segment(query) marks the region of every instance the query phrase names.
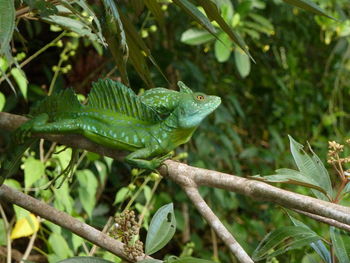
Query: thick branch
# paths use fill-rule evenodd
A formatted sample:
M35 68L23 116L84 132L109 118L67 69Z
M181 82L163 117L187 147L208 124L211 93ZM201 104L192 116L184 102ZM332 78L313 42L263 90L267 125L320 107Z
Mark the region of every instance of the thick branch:
M45 203L14 189L11 188L3 184L0 188L0 200L2 200L18 205L35 214L65 228L91 242L128 261L134 262L135 261L127 256L124 252L123 248L124 244L123 243L80 221L63 212L60 211L50 206ZM142 255L136 260L142 260L146 255Z

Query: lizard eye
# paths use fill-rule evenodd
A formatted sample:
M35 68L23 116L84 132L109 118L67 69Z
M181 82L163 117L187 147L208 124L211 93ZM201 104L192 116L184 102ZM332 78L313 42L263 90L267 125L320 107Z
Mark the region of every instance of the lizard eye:
M202 95L198 95L196 96L197 100L201 100L200 101L205 99L206 98Z

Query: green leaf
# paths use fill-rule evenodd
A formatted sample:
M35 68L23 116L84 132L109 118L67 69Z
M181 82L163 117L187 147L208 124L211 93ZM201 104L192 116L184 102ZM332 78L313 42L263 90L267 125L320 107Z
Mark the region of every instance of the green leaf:
M61 259L66 258L73 255L71 254L73 254L68 245L65 239L60 235L56 233L52 233L49 238L48 241L49 244L55 254Z
M199 45L213 40L215 37L206 31L193 28L191 28L182 33L181 38L181 42L182 42L189 45Z
M0 112L4 109L6 101L6 99L3 93L1 91L0 94Z
M159 24L163 25L164 23L164 12L162 11L160 3L156 2L158 1L150 0L144 0L144 2L147 7L151 12L157 20L159 23Z
M325 243L321 240L317 240L317 241L310 243L310 245L323 260L327 263L331 263L331 258L330 253L324 244ZM306 228L313 232L316 236L317 234L313 231L305 224L288 214L294 225L299 226L305 227Z
M206 13L209 18L215 21L219 24L221 28L232 40L234 42L254 61L254 60L250 55L246 44L239 34L232 30L232 29L225 21L221 15L220 16L219 10L215 4L214 1L206 0L198 0L199 4L202 6Z
M349 263L350 261L349 255L348 254L346 250L344 242L340 232L339 229L336 228L332 226L330 228L330 236L334 247L335 253L339 261L339 263Z
M130 190L126 187L123 187L117 192L114 203L112 204L114 205L122 202L131 195L131 194Z
M6 245L7 241L6 243L7 240L6 233L7 232L6 229L5 224L3 219L0 219L0 246L5 245Z
M320 187L331 197L333 196L333 192L328 172L327 171L322 163L315 153L312 152L314 156L310 157L303 149L303 146L297 142L289 135L290 144L290 148L295 162L299 170L305 177L310 179L309 183L314 184L314 183ZM316 190L312 189L312 193L313 192L317 198L325 200L328 198L323 194Z
M301 226L287 226L275 230L266 235L260 243L254 252L252 258L257 261L267 258L274 257L287 251L305 246L311 243L321 239L321 238L312 231L305 227Z
M308 11L312 12L318 15L326 16L327 17L335 20L334 18L326 14L325 11L318 6L313 2L308 0L282 0L287 3Z
M39 160L38 160L31 156L32 157L27 158L24 163L24 178L25 188L29 188L30 187L38 180L43 176L45 175L45 167L43 163Z
M95 195L97 190L98 182L95 176L90 170L85 169L76 172L77 178L79 182L80 186L78 190L80 200L84 209L87 213L90 218L91 218L93 209L94 209L96 201Z
M176 229L176 222L173 207L173 203L168 203L170 204L165 205L158 210L153 217L150 223L149 229L147 234L145 248L145 253L149 255L156 252L162 248L170 241L174 234Z
M202 26L209 32L215 36L216 32L215 28L213 26L208 18L202 13L201 13L197 7L187 0L173 0L173 2L181 8L187 13L198 23Z
M220 63L226 62L229 58L231 54L232 44L231 40L230 39L227 34L223 33L220 33L218 37L219 39L215 41L214 52L215 50L215 55L217 59Z
M14 78L24 98L27 99L27 92L28 82L26 77L23 71L18 68L14 68L11 70L11 74Z
M57 262L60 263L114 263L111 261L100 258L94 257L73 257Z
M234 53L235 57L235 63L238 71L241 77L244 78L248 76L251 68L250 61L249 57L243 52L239 49L235 49Z
M11 39L14 31L15 25L15 10L14 1L8 0L0 0L0 52L0 56L8 52L10 48L9 45Z

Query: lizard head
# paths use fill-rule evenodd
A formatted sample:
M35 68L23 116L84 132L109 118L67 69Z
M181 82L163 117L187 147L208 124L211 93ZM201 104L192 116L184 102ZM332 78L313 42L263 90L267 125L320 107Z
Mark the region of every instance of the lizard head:
M178 86L180 87L180 91L181 95L177 109L178 122L180 127L185 128L190 128L198 126L202 120L216 109L221 103L221 98L217 96L213 96L207 95L203 93L198 92L194 92L190 89L182 82L178 82Z

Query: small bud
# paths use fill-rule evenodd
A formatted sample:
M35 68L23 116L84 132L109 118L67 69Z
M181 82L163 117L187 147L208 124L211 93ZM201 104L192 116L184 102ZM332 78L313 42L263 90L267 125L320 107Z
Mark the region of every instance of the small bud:
M157 26L155 25L153 25L149 28L151 32L156 32L157 30Z
M149 175L151 179L151 180L155 181L159 180L160 176L158 173L153 172Z
M58 46L56 47L63 47L63 43L62 40L59 40L56 45Z
M69 52L70 57L71 56L73 56L77 53L73 50Z
M134 191L136 187L135 184L130 184L129 183L128 188L130 191Z
M141 37L143 38L147 38L149 35L148 31L144 29L141 31Z
M134 176L138 176L139 174L139 170L135 168L131 170L131 175Z

